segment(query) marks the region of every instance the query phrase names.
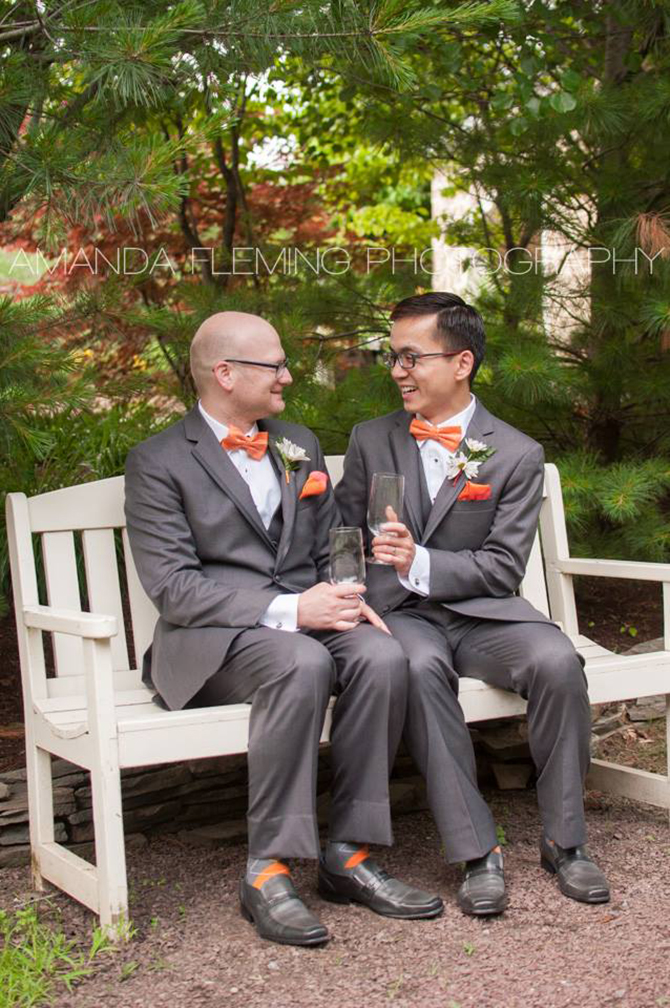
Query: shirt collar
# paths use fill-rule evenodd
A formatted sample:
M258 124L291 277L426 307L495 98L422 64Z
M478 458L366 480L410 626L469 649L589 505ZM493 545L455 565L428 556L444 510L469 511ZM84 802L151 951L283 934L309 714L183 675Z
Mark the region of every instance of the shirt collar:
M212 417L204 408L201 401L198 399L198 408L203 418L213 432L219 442L225 438L229 432L229 427ZM255 435L258 431L258 427L255 422L250 429L244 433L248 436Z
M470 397L470 401L464 410L450 417L436 425L431 425L440 428L447 426L460 426L463 434L464 435L475 411L477 403L475 396L471 392ZM420 413L417 417L427 423Z

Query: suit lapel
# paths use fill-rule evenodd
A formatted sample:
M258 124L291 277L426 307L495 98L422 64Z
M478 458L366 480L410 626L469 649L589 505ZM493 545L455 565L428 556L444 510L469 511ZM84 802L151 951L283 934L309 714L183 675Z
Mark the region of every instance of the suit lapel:
M248 486L230 459L227 452L218 443L214 434L202 417L197 406L183 418L187 437L193 444L192 453L219 487L233 502L253 529L271 546L271 541L254 502Z
M418 541L423 526L421 496L420 486L422 477L420 453L415 440L409 432L409 425L412 419L410 415L404 414L397 419L397 424L390 434L390 444L396 465L396 471L405 475L404 507L408 523L414 536Z
M283 461L275 446L276 437L279 432L275 428L271 420L263 420L258 423L259 429L269 431L269 451L277 466L280 484L283 525L278 547L276 564L277 569L285 558L291 543L295 520L297 501L297 484L298 470L291 472L289 482L286 481L285 469Z
M455 480L445 479L438 493L429 517L420 543L425 544L436 529L444 519L457 499L467 481L462 471ZM493 430L493 417L478 400L476 408L466 432L467 437L480 440ZM466 450L465 437L458 450Z

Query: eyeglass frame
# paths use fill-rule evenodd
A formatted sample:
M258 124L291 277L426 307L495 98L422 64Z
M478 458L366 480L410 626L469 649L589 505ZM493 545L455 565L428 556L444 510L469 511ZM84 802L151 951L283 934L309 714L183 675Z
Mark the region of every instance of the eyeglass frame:
M276 364L265 362L261 362L244 359L235 359L233 358L223 359L218 363L239 363L245 365L259 366L261 367L274 369L276 379L285 370L289 370L289 360L286 356L282 361Z
M382 355L382 363L391 371L399 362L404 370L412 370L416 365L417 361L425 358L436 357L451 357L463 352L465 348L459 350L450 352L416 353L409 351L401 351L399 354L394 351L385 351ZM411 363L407 364L400 363L402 355L412 360Z

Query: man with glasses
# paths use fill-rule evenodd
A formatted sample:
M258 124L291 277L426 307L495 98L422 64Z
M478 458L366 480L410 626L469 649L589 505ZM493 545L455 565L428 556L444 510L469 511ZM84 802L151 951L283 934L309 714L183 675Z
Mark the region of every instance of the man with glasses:
M542 446L488 412L469 390L484 355L485 338L482 317L457 295L435 292L406 298L392 310L391 351L384 357L402 398L403 410L354 427L336 497L345 523L365 527L370 482L375 471L405 474L405 515L388 514L389 521L370 544L378 563L369 567L367 597L404 648L409 660L408 712L404 737L426 780L429 800L450 862L466 862L465 877L457 898L464 913L481 916L502 912L506 904L502 857L492 817L478 789L472 745L457 697L459 676L470 676L519 693L528 700L529 741L537 772L537 792L542 821L541 862L557 879L564 895L592 904L609 900L607 881L587 853L582 786L589 763L590 711L582 660L567 635L516 593L523 576L537 527L544 478Z
M314 945L328 940L328 931L298 897L285 862L288 857L319 858L316 786L319 741L329 698L336 693L331 734L332 784L328 842L319 866L319 889L326 898L339 903L358 902L383 915L408 919L437 916L443 901L390 877L368 856L368 843L392 843L388 788L389 771L402 730L406 704L407 662L402 648L360 596L366 586L328 584L328 532L340 522L318 440L307 428L275 419L284 409L283 392L293 382L277 331L259 316L223 311L202 323L191 344L191 370L200 401L182 420L130 451L126 465L126 510L130 540L139 577L160 614L144 670L168 709L251 702L249 741L249 858L240 889L241 910L262 937L285 944Z

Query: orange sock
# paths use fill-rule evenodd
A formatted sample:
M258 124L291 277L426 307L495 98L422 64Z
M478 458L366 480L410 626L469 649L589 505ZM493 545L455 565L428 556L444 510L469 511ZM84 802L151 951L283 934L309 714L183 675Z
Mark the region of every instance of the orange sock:
M260 889L266 881L278 875L290 875L290 871L287 865L280 861L275 859L254 859L255 863L249 866L247 872L247 880L252 884L254 888Z
M369 857L369 849L368 845L362 845L359 850L352 854L344 864L344 868L350 870L356 867Z

